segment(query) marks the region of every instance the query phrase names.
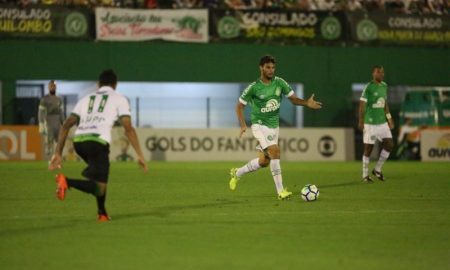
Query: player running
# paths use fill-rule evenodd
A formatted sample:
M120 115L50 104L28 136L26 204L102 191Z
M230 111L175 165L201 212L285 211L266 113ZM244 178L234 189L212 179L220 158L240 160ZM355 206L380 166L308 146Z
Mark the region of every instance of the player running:
M283 187L280 160L280 150L278 145L279 125L279 113L282 95L288 97L292 104L300 106L305 106L314 109L320 109L322 104L314 100L314 94L307 100L300 99L296 96L289 84L280 77L274 76L276 59L269 55L265 55L260 60L259 66L260 72L260 77L243 91L236 106L236 111L240 126L240 138L247 129L243 113L244 107L248 104L252 105L251 118L251 128L253 135L258 140L259 157L252 160L240 168L232 168L230 172L231 178L228 185L233 192L235 190L239 181L244 174L255 171L263 167L271 166L270 167L279 200L287 199L293 194Z
M375 167L371 173L383 182L385 179L382 173L382 167L384 163L388 158L393 148L393 141L390 129L394 129L394 124L387 102L387 84L383 81L384 77L384 67L376 65L372 70L372 74L373 80L366 85L361 96L359 106L359 129L363 131L364 153L362 158L363 168L362 177L364 182L369 183L373 182L369 175L369 170L370 156L374 145L377 140L382 142L382 150L380 154L379 159Z
M76 105L74 110L64 123L59 135L56 150L49 165L49 169L53 170L61 167L62 158L61 157L67 136L69 131L72 126L77 125L73 141L76 153L86 162L88 166L81 174L89 180L82 180L71 178L66 178L62 173L56 176L57 187L56 194L58 199L64 200L67 189L71 187L90 194L96 197L98 210L98 221L102 222L110 220L105 207L106 193L110 165L109 156L109 147L111 139L111 130L115 121L119 119L125 130L125 134L138 156L138 164L147 172L147 165L144 159L135 130L132 125L130 107L127 99L123 96L115 91L117 84L117 75L111 70L105 70L100 74L98 84L99 88L96 92L81 99Z

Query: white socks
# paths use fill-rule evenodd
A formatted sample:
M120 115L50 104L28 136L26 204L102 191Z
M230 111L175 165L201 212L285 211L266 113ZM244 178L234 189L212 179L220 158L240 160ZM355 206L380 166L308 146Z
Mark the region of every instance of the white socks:
M379 159L375 167L375 169L377 172L381 172L382 167L385 162L388 158L390 154L391 153L383 149L380 154Z
M236 174L239 178L240 177L245 174L251 172L258 170L258 169L262 167L259 164L259 158L256 158L250 161L245 165L237 170Z
M362 177L364 178L368 176L368 168L370 161L370 157L366 157L364 154L362 158L363 168L363 173Z
M283 189L281 170L280 163L280 159L275 159L270 161L270 167L274 182L276 187L277 193L280 193ZM245 174L251 172L258 170L258 169L262 167L259 165L259 158L255 158L247 163L247 164L237 170L236 174L239 178L240 177Z
M390 154L391 153L383 149L380 154L379 159L375 167L375 171L380 172L381 172L382 167L385 162L388 158ZM363 178L367 177L369 174L368 169L370 161L370 158L363 155L362 159L363 167Z
M280 163L280 159L272 159L270 162L270 167L274 181L278 195L283 189L282 179Z

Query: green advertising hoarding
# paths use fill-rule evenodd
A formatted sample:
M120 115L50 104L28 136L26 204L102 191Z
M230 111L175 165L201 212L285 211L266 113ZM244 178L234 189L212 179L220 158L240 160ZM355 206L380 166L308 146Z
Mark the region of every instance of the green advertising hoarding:
M443 45L448 46L450 43L450 20L448 15L439 16L435 15L426 15L421 16L384 13L346 13L351 31L351 38L354 42L361 43L373 43L383 45L391 44L406 45Z
M18 37L49 38L84 39L92 39L93 21L93 16L91 11L86 8L72 8L61 6L46 6L42 5L38 6L29 5L31 6L22 7L11 5L0 5L0 37Z
M299 43L312 43L317 42L321 43L341 41L345 38L345 18L344 13L312 12L285 10L210 10L210 30L212 39L218 41L271 42L277 42L294 44Z

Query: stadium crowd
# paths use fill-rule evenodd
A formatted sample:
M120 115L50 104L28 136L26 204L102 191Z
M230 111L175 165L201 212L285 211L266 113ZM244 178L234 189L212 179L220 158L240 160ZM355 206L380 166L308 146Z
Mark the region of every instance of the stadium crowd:
M173 8L177 9L190 8L220 8L243 9L260 9L264 8L287 9L293 9L307 11L317 11L321 10L330 11L357 11L380 12L393 12L403 14L421 14L425 15L432 14L443 15L449 13L450 5L450 0L0 0L0 4L13 3L23 6L31 4L60 5L81 5L94 7L97 6L105 6L135 8Z

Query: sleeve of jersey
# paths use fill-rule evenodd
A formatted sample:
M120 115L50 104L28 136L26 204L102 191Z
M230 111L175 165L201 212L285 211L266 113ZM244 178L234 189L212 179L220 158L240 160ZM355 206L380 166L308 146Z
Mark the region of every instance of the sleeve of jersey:
M363 90L362 94L360 98L361 101L366 102L367 102L367 89L369 85L368 83Z
M127 98L123 97L121 98L120 98L118 106L118 114L119 118L125 116L131 116L131 109L128 101Z
M281 78L279 78L282 87L282 91L283 95L284 95L289 98L290 97L295 94L294 93L294 92L290 85L283 79Z
M254 83L252 83L244 90L239 99L239 102L242 104L247 105L247 104L250 100L251 99L252 91Z

